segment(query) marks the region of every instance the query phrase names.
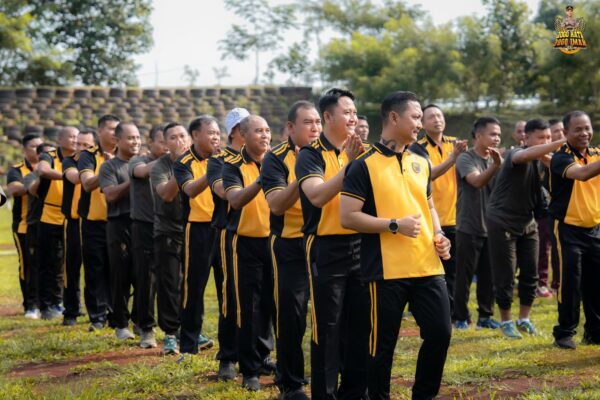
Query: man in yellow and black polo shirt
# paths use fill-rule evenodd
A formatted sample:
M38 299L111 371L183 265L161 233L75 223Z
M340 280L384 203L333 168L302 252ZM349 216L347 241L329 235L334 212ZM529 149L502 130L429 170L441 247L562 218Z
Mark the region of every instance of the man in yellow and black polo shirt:
M308 273L306 265L301 228L303 224L302 211L299 198L298 183L295 176L296 155L299 149L317 139L321 131L321 119L314 105L307 101L298 101L289 109L286 127L289 135L288 140L279 145L266 155L261 170L261 180L264 192L271 211L270 220L271 235L269 240L273 265L275 290L275 331L277 354L277 384L282 394L282 399L307 399L302 387L305 383L302 341L306 328L306 316L309 294Z
M63 195L62 212L65 218L64 233L64 252L65 256L63 261L64 285L63 302L65 307L63 325L68 326L75 325L77 317L81 315L80 300L80 274L82 261L81 256L81 242L80 223L78 211L78 205L81 195L81 187L77 165L79 154L97 145L97 138L94 130L86 130L78 132L76 146L76 155L63 158Z
M109 310L109 272L106 236L107 206L105 197L99 187L99 173L101 165L107 160L113 158L116 147L115 129L120 121L117 117L110 115L105 115L98 120L98 135L99 145L80 154L78 162L78 167L82 189L78 210L81 220L82 257L84 269L85 286L84 291L84 298L90 321L89 331L103 328L107 321L107 314Z
M348 91L334 88L326 92L319 100L319 108L324 122L324 129L319 138L310 145L302 148L298 155L295 170L300 189L300 196L304 222L302 230L304 234L312 309L311 376L311 391L313 399L356 398L366 398L366 380L368 352L367 342L368 332L368 291L360 280L360 237L355 231L343 228L340 222L339 205L343 179L347 164L363 151L362 139L354 132L357 121L357 114L353 94ZM342 376L339 390L337 384L340 371Z
M39 228L40 261L39 280L40 310L44 319L49 319L61 316L64 310L62 306L63 288L63 267L64 247L63 232L64 216L61 212L63 189L62 173L63 169L62 164L63 158L75 155L78 129L73 127L66 127L59 132L58 139L59 148L55 151L41 154L39 158L39 163L37 169L40 179L40 184L38 190L38 196L43 205Z
M206 115L194 119L190 122L189 130L193 143L189 150L179 157L173 167L174 175L179 185L186 224L184 240L184 272L182 290L181 332L180 339L180 352L195 354L200 350L212 347L213 341L201 335L204 313L204 294L210 273L212 248L215 238L215 231L211 224L214 207L212 195L208 189L207 170L207 161L219 149L220 137L220 131L217 121L211 116Z
M371 357L368 374L368 391L370 399L389 399L392 362L404 308L408 302L424 339L419 353L412 398L417 399L430 399L435 397L439 390L451 334L450 308L441 258L449 258L450 242L443 234L431 195L430 165L425 159L406 149L415 139L421 128L422 110L415 94L408 92L394 92L385 98L381 106L383 128L380 142L350 165L344 183L340 208L342 226L362 232L361 265L364 281L368 282L371 299L371 333L368 343Z
M554 328L555 345L567 349L575 349L576 345L573 339L579 322L580 302L583 301L585 319L583 343L600 345L600 292L597 287L600 277L600 176L600 148L590 146L593 130L589 116L584 111L572 111L564 116L563 120L567 141L552 157L550 168L551 172L550 180L551 200L548 213L554 218L554 239L559 257L558 323Z
M267 122L259 116L251 115L242 120L239 129L246 142L239 156L227 160L223 168L223 184L231 209L228 218L228 231L232 232L232 253L236 294L238 337L238 354L240 370L243 376L242 385L253 392L260 389L258 378L262 371L272 366L269 356L272 349L271 321L273 310L273 295L271 258L268 246L269 226L269 211L267 202L261 188L259 176L261 164L264 156L270 147L271 133Z
M431 104L424 107L422 124L425 131L424 137L410 147L411 151L430 159L432 170L431 174L432 180L432 196L445 236L451 241L451 257L447 260L442 260L450 300L451 312L453 309L453 299L454 283L456 272L455 242L456 232L456 214L457 186L455 165L457 157L467 149L467 141L444 135L445 125L445 119L442 111L437 105Z
M225 122L229 144L223 151L211 157L207 163L207 174L208 184L211 190L215 207L212 219L212 226L217 229L217 236L213 247L212 262L217 290L219 309L220 309L218 331L219 350L216 357L219 362L218 379L223 380L233 380L237 374L234 366L237 361L236 338L236 303L231 254L231 236L227 231L227 216L229 207L223 187L222 172L225 160L237 156L244 143L244 139L239 131L239 123L250 114L244 108L234 108L226 115Z
M40 319L40 314L38 300L37 270L33 271L28 249L27 238L27 225L26 221L28 209L28 196L27 191L23 183L24 178L36 169L38 161L37 147L42 144L42 140L39 136L30 134L25 136L22 140L24 160L23 161L11 167L8 172L7 179L7 191L8 195L13 197L14 201L12 209L12 215L13 219L12 228L13 236L19 256L19 278L26 318L35 319Z

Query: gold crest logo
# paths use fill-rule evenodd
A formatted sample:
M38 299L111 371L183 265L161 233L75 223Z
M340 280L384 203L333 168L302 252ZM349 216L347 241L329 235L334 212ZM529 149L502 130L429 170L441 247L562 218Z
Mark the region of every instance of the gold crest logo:
M555 22L556 36L554 44L554 47L565 54L574 54L583 49L587 49L587 44L583 35L585 28L585 22L583 18L574 18L573 13L574 6L570 5L566 7L566 16L564 19L561 17L556 17Z
M421 172L421 168L420 164L416 162L412 162L412 168L414 172L418 174L419 173Z

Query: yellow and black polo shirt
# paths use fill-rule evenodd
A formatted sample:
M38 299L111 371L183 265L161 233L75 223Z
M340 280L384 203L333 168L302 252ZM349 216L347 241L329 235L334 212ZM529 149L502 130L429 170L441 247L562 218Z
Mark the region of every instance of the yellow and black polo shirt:
M213 196L214 210L212 220L212 226L218 229L225 229L227 226L227 217L229 209L229 205L227 201L221 198L215 193L214 188L217 183L222 181L222 177L223 167L226 159L234 157L240 154L238 151L230 147L226 147L222 152L209 158L207 164L207 177L209 186Z
M81 217L91 221L107 221L107 204L104 196L99 187L90 192L82 190L78 208L78 212ZM98 176L100 168L104 161L103 150L98 146L96 146L80 153L78 163L77 164L80 176L84 172L89 171Z
M58 180L53 180L40 178L40 183L38 191L38 197L43 204L42 213L40 218L40 222L56 225L63 225L64 221L64 216L62 213L63 187L63 183L62 179ZM52 169L56 170L62 173L63 169L62 164L63 156L59 148L58 150L40 154L39 162L43 161L48 162Z
M457 186L455 165L453 165L447 172L440 176L432 182L432 194L435 206L439 216L441 226L446 227L456 226L456 214ZM457 138L449 136L442 136L442 142L440 146L430 137L426 134L425 136L412 145L410 149L415 153L425 156L431 161L432 168L446 161L454 150L454 144Z
M589 147L584 155L580 153L569 145L565 144L552 156L550 171L551 169L550 184L551 200L548 212L556 219L566 224L584 228L592 228L600 223L600 176L596 176L585 182L566 178L566 171L577 163L582 166L600 160L600 147Z
M173 172L179 186L182 202L184 214L184 219L189 222L211 222L214 209L214 204L212 194L210 190L205 190L196 196L192 198L186 195L183 189L189 183L206 175L208 159L204 158L196 152L193 146L178 158L173 167Z
M365 281L370 281L421 277L444 274L443 267L434 247L434 231L428 201L431 195L430 165L426 159L408 150L397 154L381 144L376 143L370 151L365 153L350 165L344 180L342 195L353 197L364 202L362 212L376 217L401 219L408 216L422 214L421 232L417 238L411 238L405 235L388 232L377 234L361 234L361 266Z
M77 170L78 155L70 157L63 158L63 195L62 212L65 218L75 219L79 219L78 206L81 195L81 183L74 184L66 178L66 172L71 169Z
M349 163L345 152L341 152L329 142L322 132L320 137L309 145L302 148L298 155L295 170L299 184L311 177L319 177L326 181L332 178ZM340 194L336 195L325 205L321 208L315 207L304 194L300 185L300 197L304 221L302 229L303 234L315 234L319 236L356 234L356 232L341 227L339 206L340 200Z
M261 179L263 190L266 195L271 192L284 189L296 180L295 170L296 158L295 145L290 137L288 141L281 143L265 156L261 170ZM286 210L283 216L270 215L270 222L271 232L278 237L287 238L299 238L303 236L301 230L303 223L303 217L299 198L294 205Z
M228 216L228 222L227 229L241 236L260 238L265 238L269 236L270 225L269 222L269 208L263 191L260 191L253 199L240 210L231 209ZM226 160L223 169L222 177L223 181L223 185L226 192L232 189L236 188L240 189L246 187L256 181L260 174L261 165L250 158L244 146L239 155Z
M17 233L24 234L27 232L27 224L26 224L28 205L28 197L26 193L24 195L14 198L14 202L12 210L12 230ZM7 184L14 182L21 182L22 184L25 176L32 172L33 169L31 165L28 161L24 160L24 161L14 165L9 170L7 176Z

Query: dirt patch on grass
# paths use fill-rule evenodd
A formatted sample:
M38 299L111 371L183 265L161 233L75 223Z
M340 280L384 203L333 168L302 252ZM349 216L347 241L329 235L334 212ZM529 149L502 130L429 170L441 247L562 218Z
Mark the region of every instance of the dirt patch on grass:
M23 308L21 305L17 304L2 304L4 305L0 305L0 317L8 317L19 316L23 315Z
M420 330L417 326L417 328L410 327L408 328L401 328L400 333L400 337L419 337L420 335Z
M49 378L62 379L67 379L71 376L75 376L81 373L77 368L86 364L97 362L109 362L118 366L138 362L142 360L152 362L158 362L161 355L160 349L138 349L118 351L95 354L63 361L56 362L28 363L22 364L14 368L8 375L9 378L19 378L38 377L45 376ZM89 373L93 373L93 369L90 369Z

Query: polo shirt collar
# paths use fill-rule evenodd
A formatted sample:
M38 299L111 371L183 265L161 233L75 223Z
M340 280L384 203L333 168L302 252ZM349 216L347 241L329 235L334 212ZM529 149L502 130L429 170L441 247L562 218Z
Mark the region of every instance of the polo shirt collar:
M321 145L327 150L332 151L337 151L338 149L330 143L324 134L324 132L322 132L319 137L318 140Z
M400 156L402 156L407 150L408 146L405 146L404 150L400 153L397 153L386 146L379 142L375 142L377 143L373 143L373 145L376 149L378 151L387 157Z
M193 157L198 161L200 161L204 160L204 157L203 157L197 153L194 146L193 145L190 147L190 151Z
M250 163L254 163L258 166L260 167L261 164L253 159L249 154L247 151L245 144L242 148L240 153L243 160L246 164Z

